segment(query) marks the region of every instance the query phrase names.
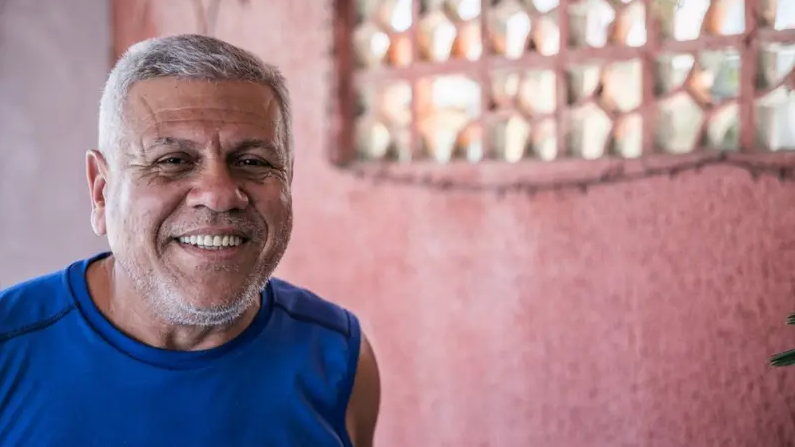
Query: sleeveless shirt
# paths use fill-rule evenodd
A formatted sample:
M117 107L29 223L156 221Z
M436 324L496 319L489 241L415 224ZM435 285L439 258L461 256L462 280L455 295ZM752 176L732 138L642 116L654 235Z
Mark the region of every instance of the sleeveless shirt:
M102 315L87 292L86 272L90 263L110 254L104 253L75 263L62 270L0 291L0 446L158 447L163 446L273 446L352 446L345 427L345 415L357 366L361 333L355 314L285 281L272 278L261 294L262 304L252 324L240 335L224 345L207 350L186 352L165 350L146 345L123 334Z

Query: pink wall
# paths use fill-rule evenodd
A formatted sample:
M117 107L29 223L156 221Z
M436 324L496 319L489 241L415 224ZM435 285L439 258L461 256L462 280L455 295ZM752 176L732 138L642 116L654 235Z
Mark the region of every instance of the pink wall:
M110 60L110 2L91 0L51 1L47 0L8 0L0 2L0 173L0 253L0 289L26 278L60 268L73 260L103 249L106 245L103 240L93 235L89 223L90 205L84 171L84 152L96 144L97 107Z
M589 194L544 194L531 198L509 196L499 202L489 195L443 194L402 187L373 186L329 167L325 160L329 130L331 9L314 0L253 1L253 11L227 1L219 17L216 35L254 51L284 69L292 87L296 120L297 170L295 188L296 226L292 245L279 273L359 312L380 357L384 386L383 410L378 433L378 447L484 446L627 447L786 446L795 440L792 412L795 369L772 371L765 366L770 353L795 345L795 331L781 324L795 305L790 277L795 264L795 186L764 180L754 184L744 173L725 168L592 190ZM117 50L148 35L196 31L189 2L157 2L143 22L134 21L136 1L117 0L114 25ZM42 256L43 265L61 256L51 249L52 235L41 240L26 225L52 233L55 224L37 223L42 209L59 201L55 198L32 196L25 205L13 201L9 182L2 180L2 205L26 216L18 218L13 238L23 233L27 252ZM88 242L86 206L67 210L67 219L86 223L58 237ZM7 140L0 140L12 163L26 161L24 152L10 150ZM487 182L500 176L499 168L484 168L478 175ZM36 146L38 154L63 156L56 146ZM40 86L18 76L14 89ZM578 163L571 168L580 174L593 169L592 164ZM4 252L0 261L5 268L17 258ZM554 168L542 167L531 172L546 176ZM29 181L33 194L47 187ZM53 138L62 127L40 131ZM99 88L98 84L80 86L87 93ZM68 156L82 161L82 150Z

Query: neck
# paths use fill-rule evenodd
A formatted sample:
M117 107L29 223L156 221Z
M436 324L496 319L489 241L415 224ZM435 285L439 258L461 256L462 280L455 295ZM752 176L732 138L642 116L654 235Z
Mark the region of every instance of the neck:
M102 314L121 331L143 343L158 348L182 351L204 350L220 346L240 335L253 321L258 312L260 304L258 301L239 317L227 324L215 326L189 326L176 324L166 321L156 314L145 297L135 290L133 283L110 256L89 266L87 273L88 288L92 299Z

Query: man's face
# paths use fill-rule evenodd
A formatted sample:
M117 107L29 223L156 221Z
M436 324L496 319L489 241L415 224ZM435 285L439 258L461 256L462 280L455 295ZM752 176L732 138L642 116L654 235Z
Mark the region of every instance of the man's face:
M93 221L95 231L106 233L116 261L133 280L139 293L145 294L166 318L185 324L215 324L236 317L252 303L283 255L290 237L292 225L289 154L278 137L279 126L283 125L278 103L271 89L257 84L229 81L211 82L161 78L134 83L125 105L125 143L113 154L88 156L89 181L95 206Z

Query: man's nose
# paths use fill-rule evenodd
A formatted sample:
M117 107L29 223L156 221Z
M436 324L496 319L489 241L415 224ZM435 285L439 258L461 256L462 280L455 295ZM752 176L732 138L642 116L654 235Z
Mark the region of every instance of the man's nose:
M191 207L204 207L219 213L245 209L249 204L249 198L241 189L239 183L234 177L226 163L219 161L207 161L207 163L195 177L194 185L187 198L187 205Z

